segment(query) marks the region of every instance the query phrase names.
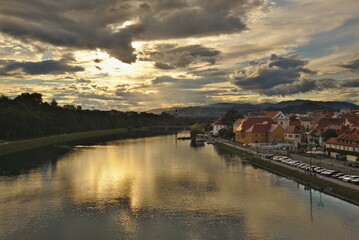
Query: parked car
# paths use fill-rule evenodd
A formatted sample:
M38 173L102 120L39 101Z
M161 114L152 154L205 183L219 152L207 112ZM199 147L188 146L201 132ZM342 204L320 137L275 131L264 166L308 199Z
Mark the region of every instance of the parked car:
M357 179L353 179L351 182L354 184L359 185L359 178L355 178Z
M350 177L351 175L346 174L344 175L343 175L337 178L340 180L343 180L343 178Z
M291 165L295 167L296 167L301 164L303 163L299 161L293 164Z
M350 182L355 179L358 178L359 178L359 176L354 175L350 175L348 176L343 178L342 181L346 182Z
M301 166L300 167L300 168L305 170L305 169L309 168L309 164L305 164Z
M339 173L332 175L332 177L337 179L338 178L345 175L345 173L343 173L339 172Z
M322 169L325 169L320 167L316 167L312 169L314 170L312 171L316 172Z
M272 159L275 161L279 161L279 159L283 156L274 156Z
M328 171L323 171L321 174L329 177L333 175L338 173L338 171L334 170L326 170Z
M306 163L302 163L300 164L299 164L295 167L299 168L303 168L301 167L306 165Z

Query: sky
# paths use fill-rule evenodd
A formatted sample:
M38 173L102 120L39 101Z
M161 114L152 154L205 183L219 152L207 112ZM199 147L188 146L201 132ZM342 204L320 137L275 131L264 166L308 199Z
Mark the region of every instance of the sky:
M257 103L301 99L324 101L345 101L359 104L359 4L357 0L153 0L0 0L0 94L13 98L24 92L41 92L45 101L56 99L60 105L68 104L80 105L85 109L146 111L150 109L202 105L220 102Z

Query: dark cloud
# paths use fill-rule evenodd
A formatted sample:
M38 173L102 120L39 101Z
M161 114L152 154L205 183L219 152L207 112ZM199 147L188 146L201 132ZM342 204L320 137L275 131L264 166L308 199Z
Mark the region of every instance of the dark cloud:
M107 100L111 100L116 101L120 100L119 97L114 97L98 94L94 93L84 92L85 93L81 93L77 94L77 97L80 98L90 99Z
M287 84L279 85L275 87L269 89L265 89L260 92L262 94L269 96L277 95L278 96L285 96L294 94L307 92L312 91L321 91L326 89L330 89L337 88L336 80L332 79L310 80L312 79L303 79L291 84Z
M0 75L8 76L22 74L36 75L49 74L55 75L58 74L72 73L86 70L82 67L78 66L73 66L70 64L74 59L69 55L65 55L62 59L58 60L47 60L36 62L28 62L22 61L20 62L12 60L0 60Z
M359 59L355 59L355 60L350 61L346 63L340 64L339 65L340 67L348 69L354 72L359 72Z
M157 86L164 83L171 84L172 86L171 85L172 88L181 89L200 89L206 85L215 83L219 83L227 81L227 79L223 78L212 78L214 79L208 78L191 79L183 78L175 78L168 76L161 76L152 80L152 84Z
M283 96L316 90L322 90L336 87L336 81L332 79L313 80L304 78L303 74L314 74L315 72L304 67L308 64L308 60L300 59L299 60L298 55L283 57L279 57L273 54L267 61L252 62L251 61L247 67L239 69L233 73L228 75L230 82L244 90L248 90L269 96L278 95Z
M64 0L60 1L48 0L13 0L1 5L0 12L0 31L24 42L33 43L39 42L74 49L101 49L122 61L128 63L136 61L136 56L130 42L134 40L145 40L174 39L236 33L243 31L246 27L240 17L245 16L249 12L265 3L259 0L175 0L91 0Z
M189 73L195 76L199 76L205 78L218 78L225 79L227 75L228 72L224 70L216 68L208 68L204 70L200 70L189 72Z
M154 47L155 50L147 50L142 53L143 56L139 59L146 61L154 61L157 68L167 70L169 69L182 68L186 67L192 64L203 62L211 64L215 64L215 63L220 56L221 52L212 48L208 48L200 45L192 45L181 47L175 45L167 44L162 44Z
M341 85L342 87L355 88L359 87L359 78L354 78L356 79L349 79L342 81Z
M85 78L79 78L81 79L77 79L76 78L75 83L82 84L90 84L91 82L91 80L83 79Z

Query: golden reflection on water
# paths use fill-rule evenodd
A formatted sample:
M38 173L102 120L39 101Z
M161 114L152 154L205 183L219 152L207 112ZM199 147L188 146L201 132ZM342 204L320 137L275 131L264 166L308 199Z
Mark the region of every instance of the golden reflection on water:
M49 208L55 211L69 200L75 205L102 210L113 204L119 207L115 211L114 226L128 233L137 234L142 225L138 217L144 211L156 210L171 215L183 213L194 218L199 214L208 220L217 218L225 223L232 218L238 219L245 230L245 234L251 239L270 239L276 236L286 237L290 233L292 239L345 239L350 239L358 233L352 226L359 223L358 208L343 204L348 208L356 209L350 219L357 219L349 223L343 220L345 213L339 216L334 215L332 210L316 208L314 213L310 211L308 194L304 192L302 187L296 189L291 181L241 163L238 157L222 155L211 146L192 149L187 141L176 141L173 136L116 141L108 144L89 147L78 146L75 151L59 159L54 168L31 172L8 181L1 181L0 224L8 227L15 226L22 227L16 222L22 214L30 217L21 218L24 225L41 212L49 211L43 204L50 199ZM237 231L230 223L227 231ZM193 230L189 235L198 236L199 233ZM314 214L314 221L310 220Z

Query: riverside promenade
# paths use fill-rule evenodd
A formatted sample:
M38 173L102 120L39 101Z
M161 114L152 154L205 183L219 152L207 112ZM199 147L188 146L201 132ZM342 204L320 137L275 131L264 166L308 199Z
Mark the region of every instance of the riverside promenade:
M289 157L293 160L304 162L312 165L319 166L329 169L337 170L347 174L356 175L358 170L352 167L347 166L340 162L334 159L327 158L321 159L316 159L312 158L312 159L296 154L291 154L287 157ZM246 152L251 153L259 157L264 160L269 161L274 164L305 173L310 174L302 169L298 168L279 162L267 159L263 156L270 153L276 155L286 156L287 155L285 151L273 151L265 150L258 148L248 147L244 147L239 143L219 138L217 138L213 141L220 143L233 147ZM351 188L359 191L359 185L355 185L351 183L344 182L340 180L318 174L314 175L318 178L335 183L339 185Z

